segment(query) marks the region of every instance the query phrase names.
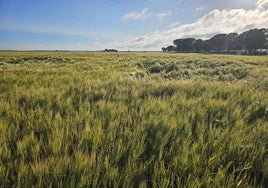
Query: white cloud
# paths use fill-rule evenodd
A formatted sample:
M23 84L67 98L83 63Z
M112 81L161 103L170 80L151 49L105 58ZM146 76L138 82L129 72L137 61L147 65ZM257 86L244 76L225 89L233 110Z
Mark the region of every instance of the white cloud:
M148 12L148 8L144 8L141 12L131 12L124 14L122 18L125 20L143 20L147 19L150 15L149 10Z
M182 22L178 21L176 22L175 22L169 25L168 28L172 28L177 27L181 25L181 23Z
M258 2L256 4L256 8L261 9L268 9L268 0L258 0Z
M196 10L198 12L203 11L205 9L202 5L201 7L197 7Z
M171 16L172 12L173 11L162 11L164 12L160 12L156 14L155 13L155 17L160 18L158 19L163 19L163 18Z
M154 32L141 37L144 40L138 40L132 41L129 45L129 49L144 50L160 50L164 46L171 45L173 40L180 38L192 37L197 38L206 39L220 33L228 33L235 32L240 33L247 30L255 28L268 28L268 11L267 7L268 3L267 0L260 0L256 5L256 9L252 10L237 9L225 10L226 9L220 10L216 9L210 12L202 17L198 20L192 23L180 25L176 27L171 27L170 29L159 31Z
M171 16L172 12L170 11L163 11L155 13L150 11L149 10L147 7L145 8L140 12L130 12L123 15L122 18L124 20L132 20L136 21L145 20L151 18L155 18L162 19L166 17Z

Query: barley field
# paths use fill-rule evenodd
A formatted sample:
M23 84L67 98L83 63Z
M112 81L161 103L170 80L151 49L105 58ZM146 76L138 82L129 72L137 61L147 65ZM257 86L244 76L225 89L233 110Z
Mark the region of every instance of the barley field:
M168 187L268 187L268 56L213 55L203 54L193 54L125 52L115 53L93 52L0 52L0 187Z

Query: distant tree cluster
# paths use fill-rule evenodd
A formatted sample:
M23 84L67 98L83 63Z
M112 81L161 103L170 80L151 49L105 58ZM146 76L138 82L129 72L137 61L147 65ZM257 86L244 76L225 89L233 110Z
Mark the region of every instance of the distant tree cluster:
M118 52L118 50L114 49L105 49L105 52Z
M189 38L177 39L173 41L173 45L167 47L163 47L162 50L164 52L185 52L208 53L230 53L253 54L268 54L268 28L266 29L255 29L249 30L240 34L235 33L223 34L218 34L207 40L197 39L193 38Z

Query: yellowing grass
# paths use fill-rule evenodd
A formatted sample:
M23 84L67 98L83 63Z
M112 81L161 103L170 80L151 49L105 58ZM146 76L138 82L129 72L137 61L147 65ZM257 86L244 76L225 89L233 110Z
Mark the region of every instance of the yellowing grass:
M94 53L18 52L0 52L0 186L5 187L19 186L27 187L179 187L268 187L268 174L268 57L220 55L151 53Z

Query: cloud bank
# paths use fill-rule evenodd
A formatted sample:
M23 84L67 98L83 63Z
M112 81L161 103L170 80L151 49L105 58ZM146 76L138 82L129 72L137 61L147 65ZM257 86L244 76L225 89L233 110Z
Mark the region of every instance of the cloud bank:
M259 9L268 9L268 0L258 0L257 4L256 2L256 7Z
M205 39L209 38L216 34L221 33L228 33L235 32L240 33L247 30L255 28L268 28L268 0L259 0L256 4L256 8L252 10L238 9L224 10L226 9L220 10L216 9L212 11L205 15L195 22L189 24L185 24L165 30L160 31L156 31L152 33L142 36L136 40L131 41L127 47L128 49L135 50L160 50L164 46L172 44L172 41L178 38L182 38L191 37ZM127 46L122 46L123 49Z

